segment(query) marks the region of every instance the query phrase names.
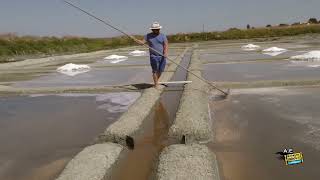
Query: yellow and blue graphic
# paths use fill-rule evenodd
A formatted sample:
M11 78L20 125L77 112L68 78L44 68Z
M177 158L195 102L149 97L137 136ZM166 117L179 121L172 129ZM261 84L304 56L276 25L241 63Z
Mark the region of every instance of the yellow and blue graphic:
M302 152L297 153L287 154L284 156L285 158L286 165L293 165L303 163L303 156Z

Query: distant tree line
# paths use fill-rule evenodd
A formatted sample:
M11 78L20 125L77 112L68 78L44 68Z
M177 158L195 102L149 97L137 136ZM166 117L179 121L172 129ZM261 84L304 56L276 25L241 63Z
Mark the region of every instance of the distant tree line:
M180 33L173 35L168 36L169 41L174 43L185 42L203 41L208 40L224 40L241 39L264 38L274 37L289 36L293 36L302 34L315 33L320 33L320 25L316 24L306 25L294 26L284 25L272 27L271 25L266 28L255 28L250 25L250 29L244 29L246 30L235 28L230 28L229 30L221 32L214 32L192 33Z
M29 56L41 57L55 55L89 52L101 50L118 48L120 47L136 45L134 41L124 36L111 38L90 38L66 36L61 38L53 37L48 37L26 36L21 37L14 34L10 33L8 34L0 34L0 62L6 62L14 58L15 60L22 57L26 58ZM291 25L283 24L276 26L267 25L266 28L255 28L248 24L246 29L244 30L236 28L230 28L229 30L220 32L185 33L180 33L167 36L170 43L190 42L214 40L246 39L257 38L263 38L287 36L292 36L311 33L320 33L320 26L319 21L315 18L310 18L307 23L295 23ZM137 38L142 39L142 36L136 36Z
M290 25L291 24L281 23L278 25L273 26L275 27L277 26L280 27L294 26L303 25L318 24L320 24L320 19L318 22L317 18L310 18L307 22L303 23L304 22L296 22ZM246 29L251 29L253 28L254 30L254 27L251 27L249 23L246 27L248 28ZM266 25L267 29L268 28L274 27L270 24Z
M61 38L53 37L46 37L26 36L20 37L13 34L5 34L0 36L0 61L6 61L12 57L24 56L27 57L31 55L34 56L41 57L54 55L79 53L97 51L97 50L112 49L121 47L134 45L136 43L134 41L125 37L105 38L94 38L72 37L70 36Z

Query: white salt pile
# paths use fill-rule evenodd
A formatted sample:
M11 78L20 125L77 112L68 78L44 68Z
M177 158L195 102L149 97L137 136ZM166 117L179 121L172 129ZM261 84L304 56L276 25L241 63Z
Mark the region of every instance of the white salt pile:
M114 64L127 60L125 59L120 59L116 60L111 60L110 63Z
M249 45L245 45L241 47L243 50L248 51L252 51L260 49L260 46L252 44L247 44Z
M280 48L276 47L270 47L272 48L264 49L263 52L280 52L287 51L287 49Z
M71 76L73 76L83 73L90 71L90 66L86 65L79 65L71 63L70 63L68 64L67 64L58 68L57 69L58 72Z
M316 68L320 67L320 65L308 65L308 67L315 68Z
M111 55L106 57L103 59L110 60L115 60L124 59L128 59L128 57L124 56L115 55Z
M134 56L146 56L147 55L146 51L135 50L135 51L130 52L129 55Z
M263 53L263 54L271 56L277 56L285 52L267 52Z
M320 51L311 51L307 53L301 55L293 56L289 59L293 60L308 61L320 61Z
M112 55L106 57L103 59L107 60L111 60L110 63L114 63L112 64L118 63L122 61L124 61L128 59L128 57L126 56Z
M276 56L281 54L287 51L287 49L280 48L276 47L270 47L272 48L265 49L263 50L263 54L269 55L272 56Z

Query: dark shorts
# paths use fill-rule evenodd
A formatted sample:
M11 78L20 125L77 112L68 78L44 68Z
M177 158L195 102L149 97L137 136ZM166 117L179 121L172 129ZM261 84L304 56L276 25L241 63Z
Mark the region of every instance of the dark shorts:
M166 58L162 56L150 56L150 63L152 68L152 72L155 73L162 73L164 71L166 63Z

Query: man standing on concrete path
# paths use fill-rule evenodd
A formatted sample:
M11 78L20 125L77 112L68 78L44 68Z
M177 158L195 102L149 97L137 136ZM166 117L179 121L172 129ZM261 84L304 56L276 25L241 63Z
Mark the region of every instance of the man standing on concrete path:
M161 75L165 68L166 62L166 58L168 55L168 41L166 35L165 35L159 32L162 27L158 22L154 22L149 29L153 31L152 32L145 35L144 39L140 42L144 44L146 43L150 45L148 46L163 54L160 54L150 49L149 48L150 56L150 64L152 68L153 77L154 83L155 88L158 88L159 83L158 82L161 76Z

